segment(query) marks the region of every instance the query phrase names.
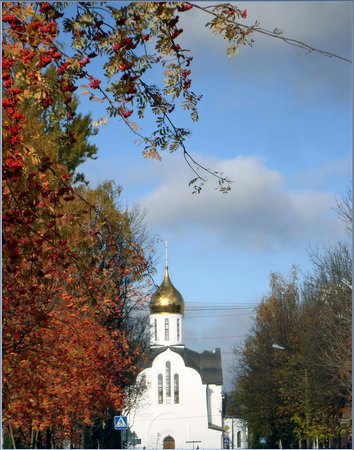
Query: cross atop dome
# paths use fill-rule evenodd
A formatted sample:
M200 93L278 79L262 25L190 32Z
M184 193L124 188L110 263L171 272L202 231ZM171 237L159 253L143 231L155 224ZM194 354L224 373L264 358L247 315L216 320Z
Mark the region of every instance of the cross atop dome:
M166 239L165 244L165 269L169 268L168 267L168 242Z

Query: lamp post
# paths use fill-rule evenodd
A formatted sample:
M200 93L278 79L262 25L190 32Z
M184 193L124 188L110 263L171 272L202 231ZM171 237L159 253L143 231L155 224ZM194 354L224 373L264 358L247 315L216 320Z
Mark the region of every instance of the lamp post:
M273 343L272 346L272 348L280 350L285 350L285 347L279 345L275 343Z
M348 280L344 278L343 279L342 277L341 282L352 290L352 286Z
M305 428L306 444L306 448L309 449L310 447L310 442L308 430L309 430L309 426L308 407L308 372L306 368L304 370L304 381L305 401ZM286 348L278 344L274 343L273 342L272 347L273 348L277 350L286 350Z

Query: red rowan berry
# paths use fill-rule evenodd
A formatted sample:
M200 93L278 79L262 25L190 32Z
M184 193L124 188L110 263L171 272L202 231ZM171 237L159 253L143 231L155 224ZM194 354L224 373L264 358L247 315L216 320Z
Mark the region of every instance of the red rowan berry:
M92 77L90 77L91 79L89 83L89 86L93 89L98 89L100 86L101 81L99 79Z
M178 6L177 5L177 10L181 12L184 12L192 8L194 6L190 3L182 3L182 5Z

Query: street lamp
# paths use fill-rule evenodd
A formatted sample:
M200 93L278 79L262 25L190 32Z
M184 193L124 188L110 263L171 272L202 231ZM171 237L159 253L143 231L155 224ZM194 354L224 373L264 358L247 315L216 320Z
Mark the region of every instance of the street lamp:
M273 343L272 346L272 348L280 350L285 350L285 347L279 345L275 343Z
M306 368L304 370L304 378L305 398L305 428L306 444L306 448L309 449L310 447L309 437L308 430L309 426L308 425L308 372ZM277 350L286 350L286 348L278 344L274 343L272 343L272 348L276 349Z
M352 290L352 286L348 280L344 278L343 279L342 277L341 282Z

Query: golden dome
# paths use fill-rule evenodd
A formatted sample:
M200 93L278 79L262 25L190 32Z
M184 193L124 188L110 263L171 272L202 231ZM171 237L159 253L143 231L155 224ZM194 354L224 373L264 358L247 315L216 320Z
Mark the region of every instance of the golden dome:
M151 301L150 306L151 313L171 313L184 314L184 301L182 296L178 290L174 287L169 277L168 268L166 266L163 282L152 297Z

